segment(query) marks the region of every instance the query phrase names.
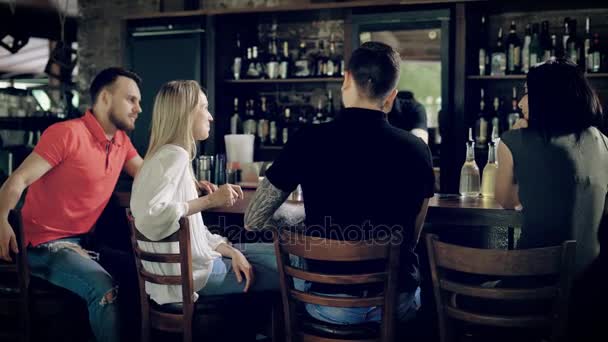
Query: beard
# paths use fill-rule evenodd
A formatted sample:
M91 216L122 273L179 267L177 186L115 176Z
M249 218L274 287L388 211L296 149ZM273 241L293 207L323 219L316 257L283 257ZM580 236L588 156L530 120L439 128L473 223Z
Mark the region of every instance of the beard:
M123 119L112 109L110 112L109 119L112 124L117 127L117 129L124 131L130 131L134 130L135 126L131 122L129 117Z

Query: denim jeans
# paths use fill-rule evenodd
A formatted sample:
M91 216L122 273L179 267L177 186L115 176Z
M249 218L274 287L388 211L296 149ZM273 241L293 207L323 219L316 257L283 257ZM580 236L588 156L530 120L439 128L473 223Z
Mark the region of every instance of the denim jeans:
M95 336L97 342L111 342L119 341L119 328L118 309L116 301L117 289L112 278L106 270L90 257L89 253L80 247L80 238L67 238L49 242L33 247L28 247L28 261L32 275L46 280L55 285L69 290L85 300L88 307L90 325Z
M244 244L235 244L232 246L242 252L252 266L254 273L254 280L249 288L248 292L276 291L280 290L279 280L274 245L270 243L248 243ZM204 288L197 292L202 296L242 293L246 282L244 278L240 284L237 280L236 276L232 268L232 259L223 257L214 260L212 272Z

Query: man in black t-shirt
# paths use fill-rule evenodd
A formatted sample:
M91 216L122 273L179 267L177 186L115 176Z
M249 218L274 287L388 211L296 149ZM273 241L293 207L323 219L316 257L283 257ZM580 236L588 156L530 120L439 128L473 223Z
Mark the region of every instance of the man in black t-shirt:
M307 232L335 239L359 239L368 237L385 227L400 228L402 243L399 282L400 296L399 315L403 318L418 307L419 280L417 256L414 252L426 214L429 198L433 196L434 178L430 151L425 143L410 133L390 125L386 119L383 110L388 110L396 97L400 63L399 55L388 45L376 42L367 42L352 53L342 87L342 97L345 108L334 121L302 129L290 139L279 156L267 171L245 213L245 227L250 230L263 228L276 210L297 186L301 185L306 216L305 221ZM338 324L354 324L380 320L381 308L333 308L316 305L307 305L306 310L315 318ZM379 289L361 289L353 285L346 293L331 286L315 287L309 290L327 294L351 295L372 294ZM349 268L326 263L307 265L312 269L328 273L349 272Z
M425 107L414 98L414 94L409 91L402 91L398 93L391 110L387 114L389 123L394 126L405 130L422 139L428 145L427 117Z

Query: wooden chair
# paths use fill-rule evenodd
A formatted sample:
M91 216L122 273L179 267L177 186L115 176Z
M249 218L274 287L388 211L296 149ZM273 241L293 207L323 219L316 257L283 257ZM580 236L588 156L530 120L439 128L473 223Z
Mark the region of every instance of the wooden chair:
M287 341L325 342L350 340L351 341L394 341L396 309L398 269L400 250L399 244L388 241L377 243L369 243L365 241L349 242L312 237L299 233L286 230L275 232L274 240L278 263L285 320ZM317 320L304 313L300 313L302 305L306 303L337 307L358 307L383 306L381 325L370 323L349 326L328 324ZM385 270L373 273L343 274L331 274L317 273L293 267L291 267L289 254L310 260L340 262L355 262L377 260L386 262ZM294 278L316 283L331 284L338 286L357 284L366 285L382 283L384 291L376 296L363 298L359 297L348 298L320 295L299 291L294 288Z
M31 324L30 317L29 284L30 280L26 246L24 244L21 217L19 211L11 210L9 214L9 222L13 228L20 253L11 255L13 262L0 261L0 318L3 324L0 325L0 341L12 339L22 341L30 341ZM17 319L16 322L8 320L8 317L13 317Z
M436 235L429 234L426 238L439 323L441 342L454 341L455 330L454 322L461 322L488 327L503 328L523 328L538 331L556 341L563 335L566 320L568 299L573 272L576 241L566 241L560 246L522 250L507 250L477 249L453 245L439 241ZM496 301L521 304L531 300L544 300L552 304L545 310L539 309L543 312L525 312L526 307L513 314L482 313L478 310L467 309L460 305L458 299L464 295L486 305L475 304L480 306L497 308ZM450 272L454 271L472 275L484 275L506 280L515 277L539 277L556 280L547 284L541 281L534 285L527 284L519 287L485 287L455 279ZM511 279L507 284L514 283Z

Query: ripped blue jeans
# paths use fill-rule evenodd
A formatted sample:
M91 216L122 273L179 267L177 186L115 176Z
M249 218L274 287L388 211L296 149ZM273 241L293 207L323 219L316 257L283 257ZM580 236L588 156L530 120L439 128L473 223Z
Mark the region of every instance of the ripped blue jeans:
M32 275L46 280L55 285L66 289L76 294L87 302L90 324L97 342L120 341L118 307L115 301L117 297L117 289L110 274L94 260L95 256L91 256L92 252L85 251L80 245L80 238L68 238L51 241L34 247L28 247L28 258L30 269Z

